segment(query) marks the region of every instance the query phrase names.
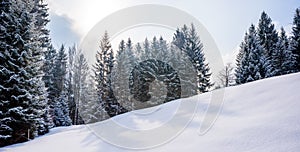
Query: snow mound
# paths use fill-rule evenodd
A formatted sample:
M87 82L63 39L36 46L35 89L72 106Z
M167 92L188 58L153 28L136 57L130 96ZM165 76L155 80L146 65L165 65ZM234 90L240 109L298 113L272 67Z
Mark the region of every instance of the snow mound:
M1 152L48 152L52 151L59 152L70 151L74 152L125 151L138 151L128 148L135 148L129 144L136 143L136 148L144 151L184 151L233 152L239 151L256 152L280 152L285 151L292 152L296 152L300 151L300 78L300 73L271 78L225 89L224 100L221 110L217 119L214 124L208 132L204 134L199 134L199 129L204 119L211 114L205 115L209 107L212 96L212 92L185 99L173 101L163 105L146 109L135 111L115 117L106 121L89 125L76 126L55 128L51 130L49 134L39 137L34 140L24 143L8 146L0 149ZM147 143L158 141L162 144L157 144L152 146ZM142 149L138 146L144 145L149 146ZM185 105L187 109L182 110L182 105ZM189 110L184 113L181 112Z

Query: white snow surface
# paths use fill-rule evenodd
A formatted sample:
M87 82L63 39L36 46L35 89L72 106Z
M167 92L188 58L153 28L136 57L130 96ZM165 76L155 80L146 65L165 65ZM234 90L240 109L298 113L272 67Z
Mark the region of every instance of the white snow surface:
M204 134L199 134L199 129L206 115L207 109L210 105L210 100L212 96L212 92L203 94L189 98L173 101L163 105L146 109L135 111L115 117L106 121L97 123L90 125L84 125L54 128L47 134L28 142L0 148L0 152L103 152L134 151L177 152L187 151L192 152L204 151L211 152L300 152L300 73L283 76L276 77L253 82L238 86L230 87L225 89L224 101L219 115L214 124L208 132ZM181 113L180 106L184 103L188 103L196 108L195 111L191 110L186 113ZM184 114L189 121L189 116L194 116L186 127L183 119L176 119L176 117L184 118ZM151 145L158 140L161 144ZM148 131L152 134L140 135ZM171 132L175 136L171 136L166 132ZM124 127L118 130L115 126ZM163 138L163 136L168 136L173 138ZM136 142L136 148L132 144ZM169 123L175 119L174 123ZM143 144L148 146L143 148ZM158 130L153 132L150 130Z

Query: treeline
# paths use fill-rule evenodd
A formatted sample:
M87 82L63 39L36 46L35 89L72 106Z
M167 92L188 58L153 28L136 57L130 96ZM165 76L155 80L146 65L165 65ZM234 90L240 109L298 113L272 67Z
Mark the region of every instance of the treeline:
M280 31L276 31L274 23L272 23L272 19L263 11L257 25L251 24L248 30L245 34L244 38L240 46L238 55L236 57L236 67L234 67L230 64L227 64L223 70L219 74L219 80L220 82L217 87L225 87L229 86L242 84L265 78L298 72L300 71L300 9L296 9L295 14L293 18L293 22L292 31L289 37L283 27L280 28Z
M107 31L102 38L100 44L100 48L96 56L96 63L94 69L98 99L102 110L111 117L122 113L163 103L183 97L187 97L201 93L207 92L213 84L210 79L211 73L208 64L205 60L203 49L203 45L199 37L193 24L191 24L191 28L185 25L174 33L173 41L169 43L161 37L158 38L154 36L151 41L146 38L144 42L133 43L130 38L121 41L117 50L113 52ZM162 82L156 83L155 90L151 90L150 84L156 81ZM163 86L167 86L167 90L163 90ZM165 91L167 95L161 93Z
M133 97L138 99L146 95L146 97L139 101L148 102L146 107L193 95L200 93L207 92L212 85L210 78L211 74L208 65L205 61L203 50L203 46L193 25L190 27L184 26L176 31L173 42L167 43L161 36L158 40L155 36L151 41L146 40L140 43L133 44L130 39L121 42L116 54L112 50L108 34L104 34L96 58L96 62L91 70L83 54L75 45L66 49L63 44L58 50L52 46L49 31L46 26L49 22L47 5L41 0L2 0L0 4L1 15L0 26L0 139L0 147L29 140L49 132L49 129L55 127L97 122L121 113L144 107L134 105L122 99ZM159 94L161 90L151 91L149 83L155 81L163 81L155 88L162 88L167 85L167 96L163 97ZM184 70L191 69L188 73L177 71L171 67L177 67ZM181 95L183 88L189 88L184 95ZM144 78L145 75L147 79L137 82L137 78ZM138 87L142 87L141 92L136 92ZM121 88L129 85L129 90ZM178 80L180 75L183 80ZM140 65L141 61L147 61ZM146 68L150 65L154 65L150 68ZM124 77L129 78L124 81ZM132 71L135 71L135 76Z
M282 26L279 32L276 31L275 26L272 22L271 18L264 12L262 13L258 23L257 28L252 24L249 29L246 33L243 42L241 43L239 53L237 57L237 68L235 71L236 80L236 84L241 84L265 78L281 75L298 72L300 69L300 16L299 9L296 9L296 11L293 22L292 32L290 37L287 36L285 31Z

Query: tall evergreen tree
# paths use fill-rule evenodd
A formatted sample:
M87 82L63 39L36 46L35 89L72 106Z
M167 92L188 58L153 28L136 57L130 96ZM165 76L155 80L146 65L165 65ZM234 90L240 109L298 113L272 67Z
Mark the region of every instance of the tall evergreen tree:
M129 70L130 65L129 65L127 53L127 48L126 44L124 40L121 40L118 50L117 50L115 67L113 73L112 81L112 85L114 90L118 90L115 92L114 92L117 99L119 103L122 102L123 107L128 110L131 110L131 106L130 105L126 106L126 103L129 101L123 101L123 99L126 99L128 95L127 92L129 92L129 89L127 88L123 88L123 86L128 86L128 80L129 80L128 76L130 71Z
M141 58L143 51L141 44L142 43L137 43L135 46L134 51L135 53L134 54L136 55L136 59L139 61L141 61Z
M67 93L67 83L66 79L67 69L67 54L66 56L64 45L62 45L58 52L55 62L54 73L54 85L55 89L54 94L55 98L51 105L54 109L52 110L54 111L53 120L55 126L70 125L72 124L69 115L69 111Z
M154 36L151 42L151 49L150 54L147 55L151 58L157 58L159 51L159 43L156 37L157 36Z
M273 62L273 66L277 75L281 75L295 72L296 60L295 56L294 56L289 47L289 41L286 35L285 31L282 26L279 36L279 38L277 44L276 43L277 48L273 53L272 58Z
M56 49L51 45L46 51L44 55L45 59L45 61L43 67L44 74L43 79L45 83L45 87L47 88L48 96L47 95L48 100L49 112L48 112L50 116L49 126L52 127L54 127L53 119L54 113L54 103L57 96L56 94L55 79L55 65L57 54Z
M273 70L275 70L273 67L274 64L272 58L274 57L272 57L277 48L276 49L276 45L278 41L278 35L275 28L274 24L272 22L271 18L264 12L262 12L261 17L259 20L257 31L257 33L259 40L264 52L268 64L267 74L266 72L265 77L270 77L276 75L276 71Z
M198 76L197 85L199 93L207 92L212 85L213 85L210 81L210 77L211 75L209 67L207 63L205 63L205 59L203 51L203 45L199 37L193 24L192 24L190 29L185 25L179 30L177 30L174 36L173 40L173 44L175 45L181 50L185 53L186 53L193 65L197 72L197 78Z
M291 39L291 46L290 48L293 54L296 58L296 62L297 62L296 64L295 71L300 71L300 10L298 7L295 12L295 14L293 20L292 34Z
M46 91L44 84L42 80L43 73L41 70L43 63L43 51L40 46L40 42L38 38L40 36L36 29L35 23L36 21L36 15L34 12L35 1L27 1L18 0L14 1L1 1L1 30L0 40L1 54L1 72L0 107L0 119L1 123L0 128L0 146L25 141L29 138L33 138L38 134L45 134L48 130L48 118L47 114L48 108L47 104Z
M245 40L241 43L240 47L239 52L236 57L236 61L235 78L236 78L235 81L236 81L235 84L241 84L245 83L245 80L243 72L245 70L243 64L245 63L241 63L245 60L243 58L247 56L248 56L249 52L248 48L247 48L245 43L247 35L249 34L246 31L244 39Z
M144 50L141 54L141 61L148 59L149 59L149 54L151 53L150 48L150 43L147 38L146 38L143 44L143 50Z
M263 48L260 44L260 42L257 34L255 28L256 27L252 24L249 29L248 33L246 33L244 40L244 41L241 45L240 52L238 56L238 59L237 68L235 72L236 78L236 84L241 84L264 78L267 72L268 66L269 65L264 53Z
M112 86L111 76L114 63L114 57L112 48L109 39L108 33L106 31L100 42L100 49L97 53L96 58L96 63L94 66L95 78L97 91L98 93L99 101L101 105L110 117L123 113L124 113L124 110L117 101L113 93ZM131 44L126 44L126 48L127 50L130 46L131 50L132 48Z

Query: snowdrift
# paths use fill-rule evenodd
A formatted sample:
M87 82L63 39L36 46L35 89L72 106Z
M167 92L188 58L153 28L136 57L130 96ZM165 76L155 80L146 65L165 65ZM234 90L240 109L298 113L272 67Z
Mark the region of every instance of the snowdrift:
M216 106L221 106L221 110L213 126L204 134L199 134L199 129L204 119L210 116L209 112L206 116L207 110L211 104L212 92L185 99L173 101L163 105L146 109L136 111L121 115L106 121L88 125L55 128L51 130L49 134L39 137L34 140L24 143L8 146L0 149L1 152L62 152L66 151L75 152L106 152L111 151L115 152L120 151L157 151L161 152L174 151L182 152L180 151L235 152L239 151L256 152L300 152L300 73L287 75L258 81L238 86L226 88L224 92L224 103ZM181 108L185 103L189 109L185 109L186 113L182 113ZM135 142L137 147L127 146ZM148 134L142 134L151 130L156 130ZM158 140L160 144L153 142ZM189 121L183 122L184 118ZM142 149L143 144L147 146ZM154 145L149 144L152 141Z

